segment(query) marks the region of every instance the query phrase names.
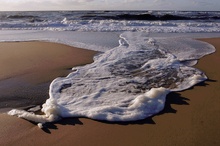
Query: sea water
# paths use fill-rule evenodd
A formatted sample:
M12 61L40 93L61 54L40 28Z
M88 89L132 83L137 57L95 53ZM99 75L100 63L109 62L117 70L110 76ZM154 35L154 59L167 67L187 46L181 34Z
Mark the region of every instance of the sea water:
M220 26L220 12L193 11L49 11L45 12L0 12L0 30L35 30L70 31L96 31L100 32L131 31L159 32L173 33L188 32L188 33L195 32L220 32L219 28Z
M102 52L94 57L94 63L79 67L73 68L73 71L67 77L54 79L49 88L49 98L42 106L42 111L45 115L36 115L32 113L21 110L11 110L8 114L16 116L40 123L50 122L67 117L86 117L99 120L116 121L133 121L143 119L156 114L163 110L167 94L171 92L184 90L194 85L207 79L207 76L201 71L193 67L200 58L215 51L215 48L209 44L188 37L196 36L205 37L214 35L218 36L219 28L219 12L213 12L153 12L87 12L48 12L44 15L40 14L46 12L23 12L16 15L12 12L2 15L0 38L1 41L17 41L40 40L61 43ZM189 36L185 32L190 32ZM56 18L51 17L53 14ZM43 124L39 124L41 128Z

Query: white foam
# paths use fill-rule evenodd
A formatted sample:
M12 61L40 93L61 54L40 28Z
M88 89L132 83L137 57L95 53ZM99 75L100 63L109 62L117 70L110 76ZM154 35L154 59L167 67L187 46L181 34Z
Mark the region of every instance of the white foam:
M172 48L170 50L165 47L165 38L160 42L161 38L149 38L147 33L133 32L124 32L121 37L119 46L95 57L94 63L81 67L75 68L75 71L64 78L57 78L51 83L49 93L50 97L43 106L42 111L46 115L35 115L25 111L13 110L8 113L11 115L15 115L30 120L41 123L50 122L65 117L86 117L99 120L116 121L131 121L143 119L153 115L161 111L164 107L166 95L172 91L178 91L186 89L198 83L207 79L204 73L197 69L185 65L181 63L184 59L181 55L183 52L186 59L197 59L207 53L213 52L213 47L209 45L204 46L202 53L193 57L191 51L190 47L183 51L177 51L173 45L169 44ZM200 52L199 48L196 49L192 47L194 53ZM180 41L179 45L185 41ZM196 45L201 42L196 41ZM191 53L185 53L185 51L189 51Z
M41 130L43 128L43 124L42 123L38 123L38 126Z
M197 21L149 21L131 20L133 21L127 20L73 20L68 20L68 18L65 18L60 21L51 21L39 22L35 22L35 24L31 23L18 22L16 21L12 23L0 23L1 30L40 30L47 31L45 30L54 31L85 31L91 32L93 31L102 32L129 31L140 31L156 33L179 33L212 32L220 32L219 28L220 26L220 22L218 21L213 22Z

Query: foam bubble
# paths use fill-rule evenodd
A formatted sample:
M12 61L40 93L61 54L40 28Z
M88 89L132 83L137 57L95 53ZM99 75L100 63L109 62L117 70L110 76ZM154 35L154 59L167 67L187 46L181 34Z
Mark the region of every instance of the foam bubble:
M42 123L39 123L37 124L40 129L44 128Z

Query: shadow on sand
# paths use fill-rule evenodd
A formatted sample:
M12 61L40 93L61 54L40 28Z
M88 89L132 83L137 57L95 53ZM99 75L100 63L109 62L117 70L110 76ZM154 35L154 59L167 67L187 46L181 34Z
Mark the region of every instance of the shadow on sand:
M145 119L136 121L124 122L115 122L103 121L97 120L95 121L103 123L108 124L127 125L132 125L139 124L137 125L148 124L156 124L152 119L154 116L161 115L168 113L176 113L177 111L171 107L172 104L183 105L188 105L190 104L186 101L189 101L189 99L182 97L180 93L173 92L169 94L168 94L165 105L164 110L163 110L159 113L158 114L151 117L149 117ZM61 120L56 122L48 123L44 124L44 128L42 128L43 131L49 134L51 134L51 129L55 130L59 128L56 125L62 124L60 125L73 125L71 126L78 125L83 125L79 118L65 118Z
M174 114L178 111L171 107L172 104L179 105L189 105L189 99L185 97L182 97L181 92L172 92L167 95L164 109L162 111L155 115L142 120L126 122L114 122L95 120L98 122L104 123L106 124L110 124L127 125L131 125L140 124L138 125L147 124L156 124L153 120L152 118L155 116L161 115L169 113L174 113ZM78 119L80 118L66 118L56 122L50 123L46 123L42 129L45 132L49 134L51 133L50 130L51 129L58 129L56 125L60 124L63 125L73 125L71 126L78 125L83 125L83 123ZM205 86L209 85L209 82L216 82L216 80L213 80L209 79L196 85L194 86ZM195 87L190 87L192 88L187 89L187 90L191 90Z
M54 130L58 129L57 125L69 125L73 126L78 125L83 125L83 123L78 119L80 118L65 118L61 120L56 122L49 123L45 123L43 128L42 129L43 131L49 134L51 134L51 131L49 131L53 129Z

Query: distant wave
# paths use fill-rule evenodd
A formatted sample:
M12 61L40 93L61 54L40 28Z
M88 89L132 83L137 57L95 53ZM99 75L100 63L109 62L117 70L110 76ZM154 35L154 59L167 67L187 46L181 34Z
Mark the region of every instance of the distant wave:
M8 15L7 18L18 19L28 18L28 19L32 18L36 18L36 16L26 15Z
M4 15L0 18L6 20L10 19L8 20L11 20L15 19L16 20L23 20L21 19L29 20L26 22L41 22L45 20L42 20L39 16L27 15L21 15L17 14L15 15Z
M87 19L102 20L110 19L115 20L155 20L153 21L158 20L164 21L169 20L204 20L209 19L207 20L216 19L220 19L220 16L216 16L202 15L197 16L199 17L182 16L175 15L169 14L160 15L148 14L123 14L112 16L102 16L91 14L93 15L89 14L91 15L86 15L82 16L83 19Z

